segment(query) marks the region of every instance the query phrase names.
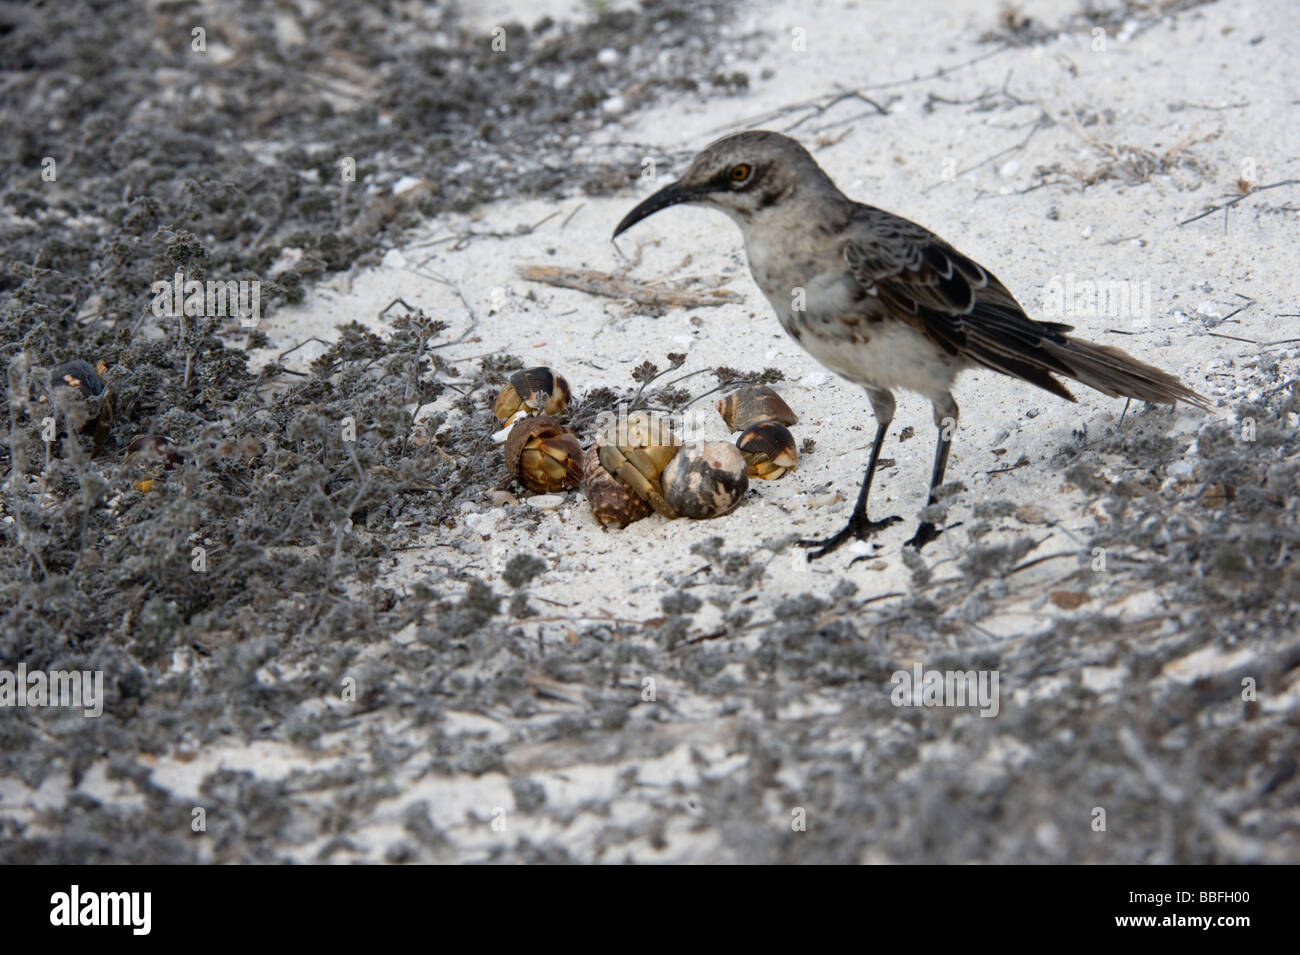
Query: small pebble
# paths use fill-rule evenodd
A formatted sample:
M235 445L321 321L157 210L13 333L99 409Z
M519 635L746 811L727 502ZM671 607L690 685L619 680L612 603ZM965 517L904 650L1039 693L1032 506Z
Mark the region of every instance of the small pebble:
M1043 524L1047 519L1046 511L1041 507L1036 505L1025 505L1018 508L1015 513L1016 518L1023 523L1030 524Z

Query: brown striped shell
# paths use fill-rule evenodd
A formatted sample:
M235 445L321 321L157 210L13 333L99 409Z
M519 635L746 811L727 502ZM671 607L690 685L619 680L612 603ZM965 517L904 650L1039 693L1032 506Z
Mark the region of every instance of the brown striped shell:
M798 418L783 399L772 389L766 386L746 386L718 401L716 407L731 431L743 431L758 423L771 420L787 426L797 424Z
M784 425L776 421L763 421L748 428L738 438L736 444L746 462L749 477L766 480L776 480L797 467L797 451L794 437Z
M584 492L595 520L603 527L613 526L621 529L636 521L648 516L653 512L652 506L608 472L600 462L598 449L594 445L586 451L584 458Z

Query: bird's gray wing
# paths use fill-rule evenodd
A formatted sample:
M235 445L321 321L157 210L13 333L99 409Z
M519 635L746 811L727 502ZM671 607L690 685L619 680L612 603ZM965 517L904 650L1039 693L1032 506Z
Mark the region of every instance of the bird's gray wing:
M1045 348L1045 343L1064 344L1070 325L1039 322L1030 319L998 278L920 225L867 205L856 209L843 250L844 259L863 293L876 298L887 314L919 329L950 354L963 356L995 370L1027 381L1072 401L1074 396L1051 374L1073 375L1072 369Z

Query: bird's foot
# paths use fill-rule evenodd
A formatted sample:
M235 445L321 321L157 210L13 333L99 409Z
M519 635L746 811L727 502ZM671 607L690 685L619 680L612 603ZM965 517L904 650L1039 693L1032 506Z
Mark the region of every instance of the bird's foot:
M932 522L922 522L912 538L905 542L904 546L915 547L919 552L927 544L933 542L947 529L960 526L960 522L944 528L937 528Z
M876 521L870 520L865 513L855 513L845 527L835 535L827 539L815 540L801 540L797 542L798 546L816 548L808 553L807 560L810 562L833 552L851 539L865 540L875 533L902 520L897 516L892 516Z

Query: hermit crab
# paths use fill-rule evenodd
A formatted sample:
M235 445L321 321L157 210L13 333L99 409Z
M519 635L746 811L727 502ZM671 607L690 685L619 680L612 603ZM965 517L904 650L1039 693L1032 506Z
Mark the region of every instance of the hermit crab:
M583 472L584 490L594 518L603 527L612 526L622 528L653 513L651 505L614 477L601 465L597 448L593 445L585 454Z
M598 457L602 466L665 517L672 519L679 515L665 500L661 480L664 469L678 452L680 441L672 432L663 418L644 412L637 412L621 418L597 438Z
M530 414L558 415L567 405L571 396L569 385L563 377L552 372L550 368L539 366L516 372L511 376L507 385L497 396L493 410L496 417L503 422L508 422L521 411Z
M746 461L748 477L766 480L778 480L797 466L797 452L794 437L786 426L775 420L768 420L750 426L738 437L736 445Z
M524 417L514 425L506 441L505 452L506 463L512 475L530 490L545 493L553 493L574 488L582 481L583 449L574 435L562 429L554 419L546 416Z
M73 359L59 364L52 368L50 374L51 389L66 387L76 389L87 399L99 396L105 391L97 371L85 360Z
M102 361L98 370L84 360L74 359L56 365L50 372L50 391L53 404L66 415L70 428L93 436L94 449L97 453L107 441L114 416L112 393L106 389L100 376L105 367Z
M707 519L727 514L738 504L749 486L745 460L736 446L728 442L702 442L684 445L664 470L662 478L664 496L669 505L682 516L698 519Z
M174 443L166 436L155 434L144 434L136 437L129 443L124 461L129 464L138 461L154 460L163 462L166 470L170 470L175 466L183 463L183 457L175 448Z
M183 458L169 438L156 434L146 434L135 437L128 445L124 463L131 467L140 477L133 482L133 487L143 493L151 492L158 484L161 474L157 469L157 464L162 464L164 470L170 470L183 463Z
M731 431L744 431L754 425L764 421L775 421L787 427L798 423L798 418L781 397L771 388L764 386L747 386L736 391L717 402L716 407Z

